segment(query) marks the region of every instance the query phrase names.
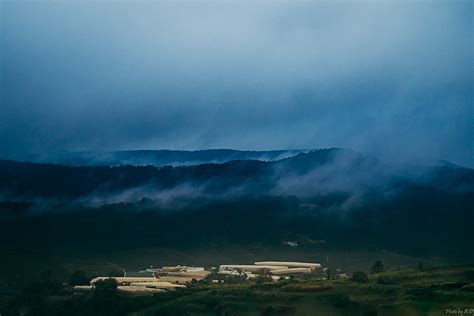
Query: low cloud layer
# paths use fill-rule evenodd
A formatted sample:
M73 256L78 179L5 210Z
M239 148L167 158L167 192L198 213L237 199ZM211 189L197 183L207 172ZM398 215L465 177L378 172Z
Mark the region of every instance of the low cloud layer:
M150 148L192 149L215 148L258 149L342 147L385 155L397 161L424 158L445 159L473 167L472 84L472 1L387 2L382 4L373 1L303 2L112 2L4 1L0 3L1 23L1 73L0 156L17 158L32 153L68 150L108 150Z
M194 207L213 201L235 201L242 198L298 198L304 203L320 209L350 210L362 206L375 205L380 202L389 202L414 195L422 196L441 194L457 197L461 200L474 192L474 170L455 167L427 166L388 163L375 158L346 150L328 149L298 155L290 158L272 162L252 161L234 161L223 164L209 164L194 166L167 167L157 168L152 166L136 167L131 166L111 167L104 166L80 167L0 161L0 200L6 201L52 203L69 203L91 206L100 206L105 204L151 202L151 205L172 209L182 209L190 206Z

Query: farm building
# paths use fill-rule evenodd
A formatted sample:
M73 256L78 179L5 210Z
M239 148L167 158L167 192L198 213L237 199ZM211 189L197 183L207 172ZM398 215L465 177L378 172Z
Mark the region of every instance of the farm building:
M307 273L311 273L322 266L318 263L294 262L266 261L264 262L256 262L252 265L221 265L218 272L219 274L236 275L261 274L279 276L292 274Z
M240 276L249 279L256 278L263 275L268 276L275 281L289 277L287 275L311 273L322 266L318 263L294 262L270 261L264 261L251 264L227 264L219 266L219 270L215 269L211 269L213 272L206 270L202 267L183 266L179 265L175 266L165 266L159 269L153 268L143 270L137 273L125 273L123 277L97 277L91 280L89 286L75 286L74 290L79 292L84 291L90 291L94 289L97 282L109 279L114 279L118 285L117 290L122 292L139 295L156 293L175 290L179 288L183 288L194 280L203 280L212 273L216 273L228 276Z
M321 268L321 264L317 263L294 262L290 262L270 261L266 261L264 262L255 262L255 265L260 266L277 266L291 268L309 268L313 271L317 269Z

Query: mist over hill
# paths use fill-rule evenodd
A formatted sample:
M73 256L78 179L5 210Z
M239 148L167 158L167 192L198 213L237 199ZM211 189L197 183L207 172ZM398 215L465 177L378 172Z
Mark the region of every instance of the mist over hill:
M39 249L52 246L68 249L72 246L93 251L134 249L138 244L142 247L187 247L217 245L280 245L285 240L294 240L302 247L313 249L385 249L418 256L448 258L457 262L466 262L473 259L470 250L474 220L472 209L474 202L474 170L447 164L438 165L400 164L387 163L377 158L345 149L320 149L274 161L240 160L184 166L74 166L0 160L0 237L4 246L10 246Z
M88 202L98 204L104 204L124 202L136 202L144 198L152 199L158 202L168 202L175 199L216 198L232 198L244 196L296 196L302 198L310 198L333 195L346 196L345 207L369 196L389 199L412 186L424 187L451 192L474 192L474 170L454 166L439 166L399 165L386 163L375 158L348 150L338 149L321 149L274 161L248 160L234 160L219 164L213 163L185 166L133 166L129 165L111 166L75 166L8 161L0 161L0 197L4 200L43 200ZM211 161L233 157L276 157L289 154L289 152L258 152L218 151L180 152L165 152L169 160L184 161L190 157L200 157ZM129 157L143 156L142 153L132 153ZM146 153L154 157L154 153Z
M389 198L406 188L412 186L422 186L456 192L473 191L474 170L449 166L429 166L389 164L372 157L348 150L338 149L324 149L304 153L299 153L291 157L273 161L251 160L233 160L223 163L209 163L185 166L134 166L130 165L110 166L76 166L5 161L0 161L0 191L3 200L39 200L76 201L87 203L104 204L124 202L136 202L143 198L164 202L176 199L211 198L232 198L246 196L296 196L302 198L310 198L334 195L346 196L346 203L352 203L369 195L384 198ZM291 153L286 151L270 152L257 152L221 151L181 152L165 152L169 161L189 161L189 156L212 161L234 157L270 157L274 158ZM152 152L144 156L142 152L124 155L128 157L158 157ZM161 158L161 164L165 158Z

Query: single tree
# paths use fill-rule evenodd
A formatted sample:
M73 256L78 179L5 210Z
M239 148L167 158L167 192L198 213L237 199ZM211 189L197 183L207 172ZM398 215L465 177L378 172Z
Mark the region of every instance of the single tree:
M380 260L376 260L374 264L371 269L371 273L379 273L384 272L385 268L383 262Z

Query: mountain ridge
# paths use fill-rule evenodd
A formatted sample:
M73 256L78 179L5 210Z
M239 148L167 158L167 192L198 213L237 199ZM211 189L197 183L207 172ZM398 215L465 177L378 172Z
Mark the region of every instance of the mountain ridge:
M113 165L153 165L157 166L174 165L191 165L207 163L222 163L234 160L253 160L272 161L297 155L297 154L311 151L311 149L271 150L264 151L250 150L220 149L188 150L175 150L162 149L158 150L131 150L109 151L90 151L68 152L62 152L45 155L30 155L22 159L13 159L41 163L49 163L84 166Z
M173 194L198 196L249 195L292 195L310 197L337 193L364 194L370 191L381 193L392 189L401 183L406 186L413 184L436 187L455 191L461 189L471 191L474 187L474 170L449 166L433 167L394 166L376 158L345 149L332 148L312 151L273 161L247 160L234 160L223 163L208 163L196 165L176 166L134 166L130 165L110 166L76 166L0 160L0 196L4 199L46 198L87 199L92 195L123 194L132 190L134 198L158 196Z

